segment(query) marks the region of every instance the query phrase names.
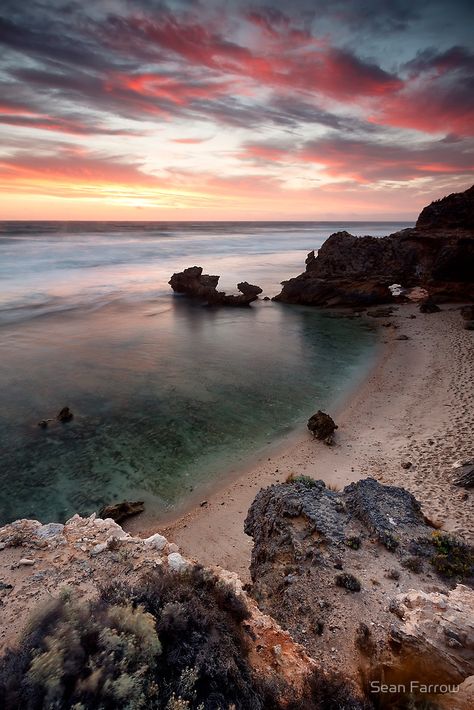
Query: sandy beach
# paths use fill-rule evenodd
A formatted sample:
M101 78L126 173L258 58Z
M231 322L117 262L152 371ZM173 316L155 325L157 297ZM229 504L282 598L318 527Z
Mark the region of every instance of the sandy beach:
M391 318L373 319L380 327L381 348L376 365L362 384L333 414L339 427L333 448L314 440L305 428L285 442L262 453L256 462L238 475L232 482L217 490L199 505L159 530L180 547L184 555L198 559L203 564L218 564L238 574L247 581L252 542L243 529L247 511L260 488L285 480L289 474L310 476L341 488L353 481L370 476L384 483L403 486L413 493L421 503L426 516L445 530L455 532L472 542L474 538L474 519L472 513L472 493L453 485L453 462L472 457L474 448L474 333L463 329L458 307L445 305L440 313L422 315L414 304L397 306ZM400 335L406 335L408 339L399 340Z

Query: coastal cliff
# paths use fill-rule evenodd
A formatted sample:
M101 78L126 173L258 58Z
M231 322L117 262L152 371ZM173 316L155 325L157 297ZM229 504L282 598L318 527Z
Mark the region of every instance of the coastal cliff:
M435 202L423 209L414 228L405 229L382 238L368 236L356 237L345 231L334 233L324 243L316 256L314 251L308 254L305 272L283 283L283 290L273 299L280 302L325 306L363 306L398 301L389 288L398 283L403 289L422 288L438 302L474 300L474 186L462 193L456 193Z

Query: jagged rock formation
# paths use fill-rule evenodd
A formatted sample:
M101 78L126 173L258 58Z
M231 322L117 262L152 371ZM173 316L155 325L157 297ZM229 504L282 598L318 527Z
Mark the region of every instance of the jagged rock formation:
M225 292L217 291L217 287L220 277L204 274L202 272L202 267L193 266L172 275L169 283L174 291L203 301L212 305L241 306L246 306L257 299L262 290L260 287L244 282L237 284L237 288L242 293L239 295L226 295Z
M383 238L367 236L357 238L345 231L332 234L322 246L317 255L311 251L306 260L306 272L283 283L283 290L274 300L285 302L325 306L357 305L366 306L379 303L387 303L396 300L389 287L399 283L403 289L423 288L437 301L468 300L474 299L474 228L473 224L474 186L464 192L451 195L430 205L423 210L414 228L406 229Z
M403 677L407 668L417 667L425 680L432 683L441 682L451 684L460 684L474 672L474 592L466 586L458 585L446 594L435 592L430 593L414 590L396 596L391 605L391 611L400 619L390 629L390 642L395 651L390 661L385 663L385 676L396 682L397 675Z
M379 669L383 658L391 649L388 644L394 618L389 609L390 599L413 588L431 592L434 588L446 592L460 570L465 570L469 578L472 553L464 551L470 559L456 568L456 573L450 579L437 576L438 563L437 550L449 545L447 536L438 546L439 534L427 523L415 498L404 489L383 485L370 478L348 485L341 493L328 489L323 482L301 477L289 483L274 485L261 491L254 500L245 522L245 532L253 538L251 573L253 583L252 592L262 610L270 614L302 644L315 659L323 660L328 669L341 667L357 676L362 668ZM366 622L367 629L360 629L360 621Z

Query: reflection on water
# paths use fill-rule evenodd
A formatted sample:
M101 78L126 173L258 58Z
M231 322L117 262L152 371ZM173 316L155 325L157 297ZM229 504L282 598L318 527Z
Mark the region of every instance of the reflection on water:
M0 523L20 517L34 517L44 521L61 520L75 512L88 513L113 500L143 498L157 514L182 502L199 485L222 476L232 463L288 429L301 418L338 397L368 365L374 350L374 336L360 320L332 319L310 308L288 306L260 301L249 309L214 309L195 304L170 294L165 282L174 269L189 265L191 260L175 264L163 256L153 261L142 258L149 244L134 237L141 262L108 275L109 264L101 247L89 240L90 260L102 259L102 266L75 267L76 280L68 278L77 245L62 244L56 235L57 260L37 235L29 241L23 234L24 260L15 241L16 264L6 281L0 313L0 467ZM262 238L267 254L255 260L245 254L230 254L228 234L223 245L215 241L214 269L235 283L240 278L273 284L292 272L279 270L292 253L290 241L275 237L274 254L269 249L270 236ZM36 422L52 416L66 404L76 415L72 423L40 429ZM35 243L38 251L33 289L26 282L26 274L34 271ZM100 307L90 307L100 290ZM196 243L187 250L199 256ZM45 251L49 254L47 267L43 264ZM304 261L304 251L297 256L300 264Z

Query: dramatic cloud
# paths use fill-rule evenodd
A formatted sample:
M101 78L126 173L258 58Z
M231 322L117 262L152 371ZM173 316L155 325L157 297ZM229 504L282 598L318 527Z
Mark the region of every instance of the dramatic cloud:
M118 192L134 203L156 204L157 192L175 206L214 204L217 197L227 205L239 198L243 216L256 197L277 203L283 217L315 197L316 191L339 189L341 196L362 186L376 197L413 185L413 203L405 203L407 211L417 211L416 190L444 189L445 180L466 181L473 166L471 137L474 132L474 54L468 46L470 3L456 0L448 5L441 0L391 0L382 4L376 0L333 0L296 0L290 5L280 0L114 0L83 3L78 0L31 0L25 5L12 0L3 0L0 14L0 156L4 190L72 200L100 194L106 200ZM46 152L37 150L43 136L48 144ZM179 205L171 196L179 193Z

